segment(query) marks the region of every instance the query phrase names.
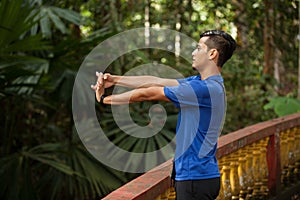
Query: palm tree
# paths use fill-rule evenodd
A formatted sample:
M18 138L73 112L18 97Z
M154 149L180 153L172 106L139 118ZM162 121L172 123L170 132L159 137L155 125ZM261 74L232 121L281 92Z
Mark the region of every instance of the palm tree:
M92 198L102 196L126 181L124 174L104 166L93 158L84 148L78 138L69 116L56 112L61 99L49 100L44 95L51 92L53 94L62 90L69 90L69 88L60 87L66 83L65 79L57 79L58 84L49 88L49 84L45 84L45 76L51 67L48 56L52 52L49 39L48 43L39 31L38 24L41 20L37 11L33 4L27 3L22 0L1 0L0 5L0 99L2 107L1 122L0 157L0 173L3 180L0 184L1 190L0 199L38 199L42 198L51 199L77 199ZM58 125L66 122L69 126L67 132ZM51 9L62 12L59 8L52 7ZM74 73L64 73L68 75L75 76ZM43 31L44 36L50 33ZM62 107L69 112L68 107ZM67 9L65 13L71 13Z

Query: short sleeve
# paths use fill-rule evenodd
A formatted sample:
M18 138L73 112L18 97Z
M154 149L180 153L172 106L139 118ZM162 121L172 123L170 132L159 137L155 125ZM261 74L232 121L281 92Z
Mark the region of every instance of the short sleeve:
M201 79L200 75L195 75L197 76L191 76L186 78L178 79L177 80L179 83L188 82L192 80L200 80Z
M176 96L175 94L174 96L173 88L175 87L164 87L164 93L167 98L171 100L171 101L174 105L175 107L179 108L180 106L179 107L179 102Z
M182 81L178 86L164 87L164 90L165 96L171 100L177 108L181 107L190 106L195 106L199 107L200 106L204 103L205 105L205 99L208 99L205 97L209 97L209 93L207 88L205 82L200 80L193 80L191 81Z

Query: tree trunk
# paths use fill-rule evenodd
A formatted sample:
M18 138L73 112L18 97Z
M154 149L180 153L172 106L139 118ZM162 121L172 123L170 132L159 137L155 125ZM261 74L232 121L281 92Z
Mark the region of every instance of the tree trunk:
M122 29L119 22L119 16L118 9L120 9L120 4L118 0L111 0L110 3L110 11L113 27L117 32L120 32Z
M298 34L298 44L299 42L298 49L298 99L300 99L300 2L299 0L298 11L298 25L299 29Z
M233 3L238 9L235 10L235 23L237 27L237 42L242 49L247 49L248 45L248 38L249 26L247 22L248 22L248 15L247 11L245 7L246 3L245 0L241 1L242 0L234 0Z
M275 52L274 67L274 78L277 82L279 85L280 81L280 72L282 71L281 68L282 70L281 55L282 55L280 50L277 48L276 50L275 48ZM275 85L274 87L277 93L280 93L280 87L279 89L278 85Z
M273 74L274 60L275 56L274 55L275 51L274 51L276 47L274 43L274 5L273 0L264 0L265 9L264 30L264 59L263 74L267 75L267 74L271 76L271 78Z
M145 34L144 34L145 36L145 45L148 46L149 46L150 42L150 8L151 4L150 6L150 1L147 0L146 3L144 13L144 18L145 22L144 20Z

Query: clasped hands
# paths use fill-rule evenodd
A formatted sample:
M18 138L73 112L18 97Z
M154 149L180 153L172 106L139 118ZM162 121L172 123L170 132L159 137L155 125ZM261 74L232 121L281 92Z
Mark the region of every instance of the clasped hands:
M108 73L103 74L102 72L96 72L97 80L95 85L91 85L91 87L95 92L97 101L100 102L101 100L101 96L104 95L105 89L113 85L112 82L112 76Z

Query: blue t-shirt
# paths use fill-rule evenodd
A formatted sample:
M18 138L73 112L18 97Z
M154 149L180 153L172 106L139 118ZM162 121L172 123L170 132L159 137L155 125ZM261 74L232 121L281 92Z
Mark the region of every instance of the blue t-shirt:
M216 160L217 140L222 128L224 115L225 115L225 93L223 83L223 79L221 75L214 75L202 81L200 76L193 76L183 79L178 79L179 85L177 86L164 87L165 96L170 99L179 110L177 126L176 127L176 146L174 162L175 162L175 171L176 173L175 180L194 180L220 177L217 159Z

